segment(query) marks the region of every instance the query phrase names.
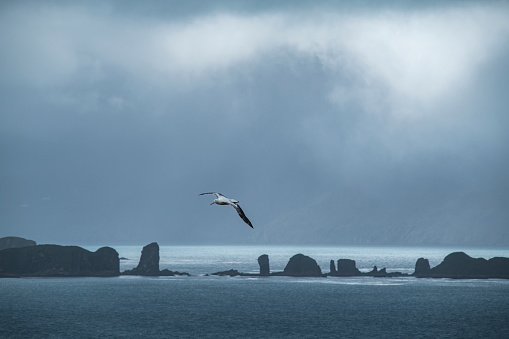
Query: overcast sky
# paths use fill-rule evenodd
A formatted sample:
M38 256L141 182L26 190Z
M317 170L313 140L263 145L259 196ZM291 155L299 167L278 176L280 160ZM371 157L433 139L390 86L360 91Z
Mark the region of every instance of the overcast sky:
M154 241L164 244L279 244L458 245L509 246L509 3L500 1L431 1L416 6L413 1L361 1L338 5L331 1L258 2L146 1L1 1L0 10L0 236L16 235L44 243L75 244L144 244ZM208 205L214 197L197 195L215 190L238 200L255 227L246 226L231 207Z

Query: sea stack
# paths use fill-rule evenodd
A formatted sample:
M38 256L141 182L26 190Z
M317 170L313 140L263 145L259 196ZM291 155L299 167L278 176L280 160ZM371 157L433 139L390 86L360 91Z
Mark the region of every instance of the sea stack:
M282 275L287 276L295 276L318 277L322 277L323 275L321 269L317 263L314 259L309 257L302 254L297 254L291 257L282 274Z
M269 276L270 274L269 258L267 254L262 254L264 255L259 256L258 261L260 269L260 276Z
M159 263L160 259L159 252L159 246L155 241L143 247L140 260L138 265L136 268L122 272L122 275L128 275L151 276L169 276L182 275L189 276L189 274L185 272L172 271L167 269L159 271Z
M337 263L337 275L342 276L357 276L361 275L361 272L356 268L356 264L355 260L347 259L339 259Z
M430 273L430 267L429 260L424 258L419 258L416 263L414 272L412 275L417 277L428 276Z
M155 241L143 247L140 260L138 266L131 270L123 272L123 274L130 275L155 276L160 276L159 263L160 258L159 255L159 246Z
M332 275L336 275L337 273L337 272L334 260L330 260L330 273L328 274Z

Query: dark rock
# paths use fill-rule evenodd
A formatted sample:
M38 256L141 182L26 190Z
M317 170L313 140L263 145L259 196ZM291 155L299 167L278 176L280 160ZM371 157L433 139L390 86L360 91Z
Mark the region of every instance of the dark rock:
M378 273L378 270L376 265L375 265L372 270L372 271L369 272L365 274L369 275L373 275Z
M509 278L509 258L503 257L495 257L488 260L488 265L490 274L494 277Z
M414 273L412 275L417 277L429 275L430 271L430 266L429 261L428 259L420 258L416 261Z
M334 276L340 276L344 277L353 276L361 276L362 274L356 267L356 263L354 260L348 259L339 259L337 262L337 271L333 260L330 261L330 273L327 275Z
M386 277L388 276L388 272L387 274L386 268L384 268L377 271L377 272L372 274L372 276L377 277Z
M0 274L27 276L119 276L119 260L118 253L113 249L109 247L100 248L96 252L92 252L77 246L43 245L36 245L27 247L11 248L0 251Z
M440 264L430 270L428 275L423 275L426 277L451 278L502 278L509 279L509 258L497 257L487 260L483 258L473 258L462 252L455 252L446 256Z
M4 238L0 238L0 250L6 249L9 248L17 248L22 247L35 246L36 242L34 241L19 237L2 237Z
M211 274L213 275L224 276L228 276L232 277L234 276L238 276L245 275L237 270L231 269L227 271L218 272L214 273Z
M97 250L91 257L92 267L99 272L105 272L114 271L114 274L110 275L120 275L119 268L119 256L117 251L110 247L102 247Z
M190 276L190 274L185 272L171 271L167 269L165 269L160 271L159 276Z
M264 254L260 256L259 256L258 260L260 271L260 276L269 276L270 274L269 258L268 255Z
M297 254L291 257L283 272L278 275L291 276L299 276L320 277L324 276L321 271L319 266L314 259L311 258L302 254Z
M357 269L355 261L350 259L340 259L339 258L337 272L334 263L331 259L331 271L327 276L344 277L362 276L381 277L400 277L409 276L408 274L400 272L387 272L385 268L378 270L377 266L374 266L372 271L364 273Z
M189 274L184 272L174 272L167 269L160 271L159 268L159 262L160 258L159 253L159 246L155 241L143 247L142 252L138 266L136 268L122 272L122 275L128 275L151 276L166 276L185 275L189 276Z
M403 276L407 276L407 274L404 274L400 272L394 272L388 273L386 269L387 268L378 269L377 266L374 266L372 271L365 273L360 273L365 276L380 277L384 277Z
M225 271L217 272L210 274L212 275L223 276L231 276L229 277L238 276L270 276L269 259L268 255L264 254L258 257L258 261L260 268L260 272L259 274L249 273L244 273L240 272L237 270L232 269Z
M334 260L330 260L330 273L328 274L332 275L336 275L337 271L336 269Z
M356 267L356 263L354 260L348 259L340 259L338 260L337 271L337 275L342 276L357 276L361 275L361 273Z
M123 272L124 275L129 275L152 276L160 276L159 263L160 258L159 255L159 246L155 241L143 247L140 260L138 266L132 270Z

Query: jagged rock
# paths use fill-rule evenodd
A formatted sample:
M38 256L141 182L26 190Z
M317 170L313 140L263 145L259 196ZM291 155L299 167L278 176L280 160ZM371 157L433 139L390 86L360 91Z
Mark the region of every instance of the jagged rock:
M290 259L284 270L280 275L289 276L300 276L319 277L323 276L323 275L319 266L314 259L311 258L302 254L297 254L290 258Z
M7 275L30 276L115 276L119 275L119 257L117 251L109 247L100 248L96 252L92 252L77 246L43 245L36 245L27 247L11 248L0 251L0 274Z
M411 275L416 276L424 276L429 275L430 271L430 267L429 260L424 258L419 258L416 263L414 273Z
M159 262L160 258L159 253L159 246L155 241L143 247L140 260L138 265L136 269L139 273L143 273L147 275L157 275L160 273L159 266Z
M387 277L388 275L387 270L386 272L386 268L381 268L383 269L378 270L374 273L371 275L374 277ZM376 269L376 266L375 267Z
M378 273L378 270L376 265L375 265L372 270L373 271L368 272L367 275L373 275Z
M462 252L455 252L446 256L440 264L430 270L428 275L423 275L427 277L452 278L509 278L509 258L497 257L487 260L483 258L473 258Z
M159 262L160 258L159 253L159 246L155 241L143 247L142 252L138 266L136 268L122 272L122 275L128 275L151 276L166 276L185 275L189 276L189 274L184 272L174 272L167 269L160 271L159 268Z
M231 269L227 271L218 272L214 273L212 273L212 275L225 276L231 276L229 277L244 275L244 274L236 270L232 269Z
M337 271L337 275L344 276L357 276L361 275L361 273L356 267L356 263L354 260L348 259L340 259L338 260Z
M330 273L328 274L333 275L335 275L337 272L335 265L335 264L334 260L330 260Z
M131 270L123 272L124 275L130 275L153 276L160 276L159 263L160 258L159 255L159 246L155 241L143 247L140 260L138 266Z
M258 261L260 269L260 276L269 276L270 274L269 258L268 255L264 254L260 256L259 255Z
M160 271L159 276L190 276L190 274L185 272L173 271L166 269Z
M6 249L9 248L17 248L22 247L35 246L36 242L34 241L19 237L3 237L1 238L0 239L0 250Z

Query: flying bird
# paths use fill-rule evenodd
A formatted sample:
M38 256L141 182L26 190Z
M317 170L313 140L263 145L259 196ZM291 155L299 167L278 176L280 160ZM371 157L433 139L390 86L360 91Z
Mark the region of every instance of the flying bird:
M230 205L234 207L237 212L244 222L248 224L252 229L253 227L250 221L246 216L241 208L238 204L239 201L232 199L226 197L220 193L214 192L209 192L207 193L202 193L198 195L204 195L208 194L215 195L217 199L214 199L210 205L216 204L221 205Z

